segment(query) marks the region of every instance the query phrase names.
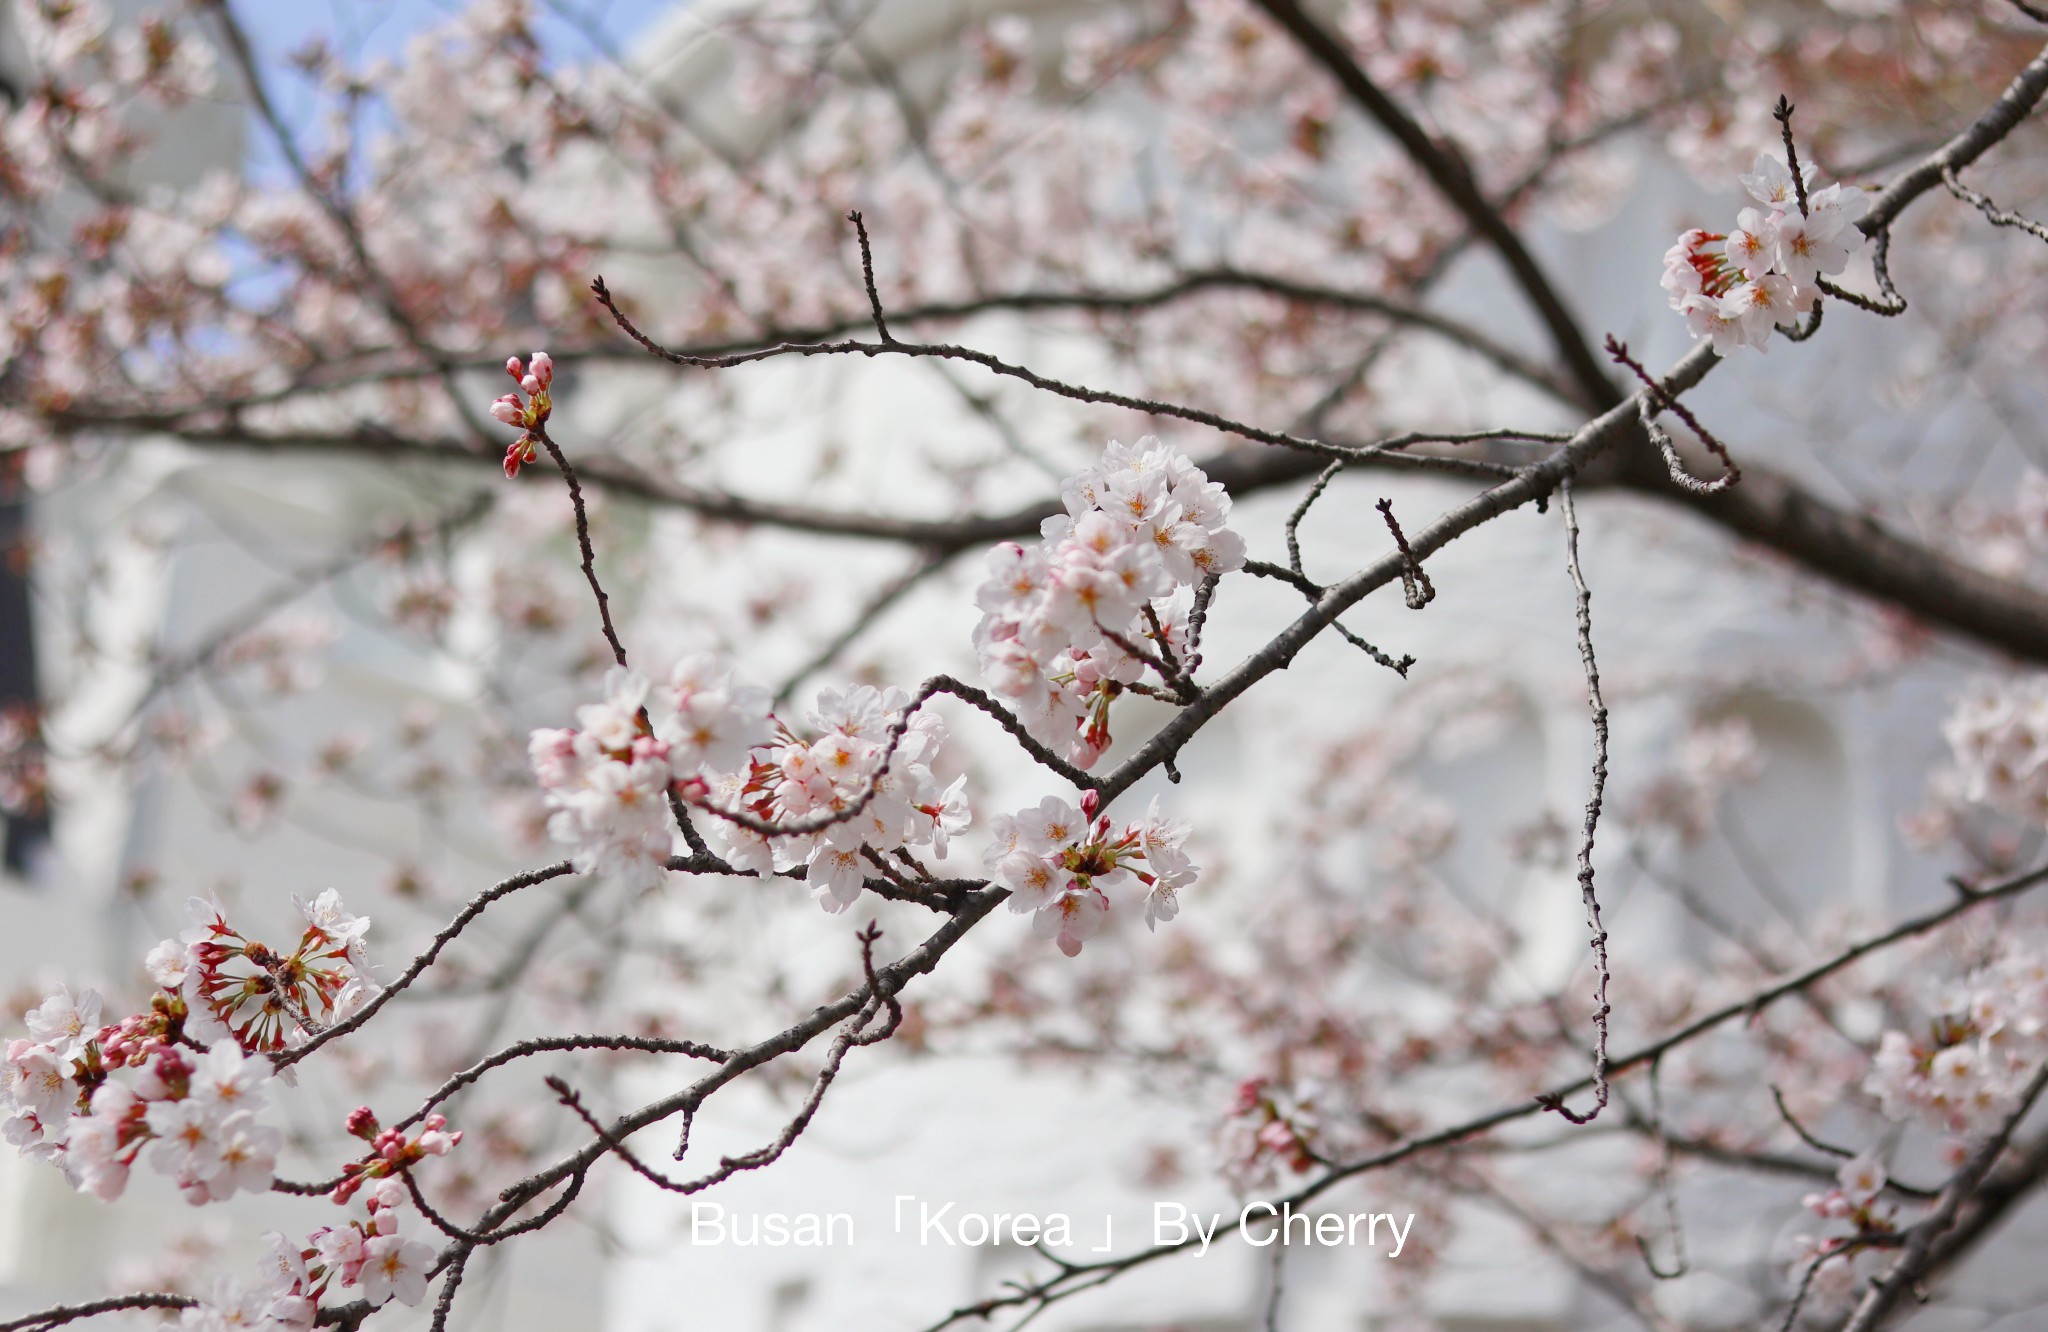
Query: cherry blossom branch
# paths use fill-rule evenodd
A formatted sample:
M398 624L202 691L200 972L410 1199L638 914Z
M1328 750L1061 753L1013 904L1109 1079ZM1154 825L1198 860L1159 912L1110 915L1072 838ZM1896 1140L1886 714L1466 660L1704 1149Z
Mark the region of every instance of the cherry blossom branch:
M1904 1252L1872 1285L1840 1332L1872 1332L1936 1262L1936 1241L1955 1224L1962 1207L1983 1182L2021 1124L2048 1087L2048 1063L2033 1076L1996 1132L1973 1152L1942 1191L1931 1212L1906 1230Z
M301 187L339 231L357 270L355 275L409 347L432 366L450 404L474 434L485 434L486 424L456 380L457 364L423 335L383 269L375 262L356 214L338 190L330 189L308 163L291 129L277 109L244 28L226 0L199 0L200 7L213 15L250 101Z
M1990 574L1888 529L1863 512L1838 508L1781 472L1751 463L1745 485L1717 494L1709 504L1668 477L1666 466L1636 467L1624 457L1595 469L1580 482L1587 489L1618 486L1683 507L1708 522L1771 550L1819 577L2026 660L2048 661L2048 599L2022 583ZM957 551L1028 536L1060 506L1049 500L1003 514L944 519L905 518L754 499L650 477L628 467L587 461L579 467L580 477L618 494L740 524L769 526L830 537L897 542L934 550ZM252 438L245 432L165 428L189 445L238 451L361 452L376 456L499 466L503 449L484 443L404 438L378 426L347 432L307 432ZM1309 454L1235 450L1202 461L1206 473L1236 496L1314 476L1324 463Z
M1872 239L1887 230L1908 205L1942 182L1944 173L1958 173L2005 139L2034 110L2048 90L2048 47L2044 47L2012 80L1984 114L1878 193L1865 216L1855 224Z
M428 1332L444 1332L453 1308L454 1300L465 1273L470 1251L464 1250L452 1258L445 1267L441 1290L434 1306Z
M1031 735L1017 717L985 691L942 674L927 679L889 726L874 772L866 781L859 797L838 809L800 819L780 821L763 818L743 809L728 809L703 799L694 805L718 818L765 835L794 836L817 832L858 817L877 795L882 780L916 713L930 698L943 694L959 698L994 718L1032 758L1082 791L1099 786L1098 780L1064 760Z
M959 300L916 303L898 308L892 317L897 324L956 323L992 313L1144 314L1212 293L1249 292L1300 305L1371 315L1431 334L1468 351L1560 402L1578 404L1576 393L1554 371L1471 326L1431 310L1372 293L1322 285L1287 275L1223 266L1184 270L1152 287L1126 291L1038 288L986 293ZM381 383L439 376L439 366L379 362L400 348L355 349L347 358L314 363L281 387L211 398L178 408L123 412L81 402L57 414L60 419L79 426L163 429L208 414L235 415L300 396ZM710 359L767 346L831 341L873 324L870 312L798 326L768 325L743 338L685 344L676 352ZM597 343L550 351L559 366L612 363L629 358L613 343ZM445 361L454 370L497 373L503 360L449 353Z
M1622 442L1637 423L1637 403L1631 396L1582 427L1567 444L1504 481L1451 508L1427 527L1411 534L1408 555L1396 551L1322 591L1312 607L1225 676L1206 686L1201 698L1182 709L1097 786L1106 804L1155 766L1174 756L1210 718L1264 677L1285 668L1305 645L1336 621L1338 616L1376 589L1396 581L1411 561L1420 561L1465 534L1522 505L1543 499L1605 450ZM1709 346L1699 345L1660 381L1665 392L1675 394L1690 388L1711 369L1715 359Z
M545 867L512 875L478 894L443 928L392 984L386 987L352 1016L335 1023L297 1047L271 1055L273 1065L283 1069L304 1059L329 1042L360 1027L434 964L442 950L494 902L529 887L574 873L574 867L566 860Z
M1297 578L1307 581L1304 574L1298 529L1312 507L1347 464L1340 460L1328 465L1317 477L1313 484L1289 515L1284 527L1285 539L1289 560L1288 567Z
M403 1130L423 1120L433 1109L496 1068L544 1053L593 1050L620 1053L674 1054L721 1063L731 1058L733 1052L694 1041L623 1035L573 1035L569 1036L529 1038L506 1047L482 1059L448 1078L412 1112L393 1126Z
M1988 903L2008 901L2048 882L2048 864L1996 883L1846 947L1824 961L1709 1012L1658 1039L1611 1059L1606 1070L1611 1078L1649 1066L1666 1055L1736 1020L1750 1021L1782 999L1799 995L1828 977L1908 939L1922 936ZM1551 1105L1596 1085L1588 1075L1550 1089L1535 1098L1506 1105L1446 1127L1408 1137L1372 1154L1330 1167L1272 1204L1300 1208L1347 1180L1395 1166L1432 1152L1459 1146L1502 1127L1547 1111ZM959 1307L926 1330L938 1332L959 1322L1013 1308L1041 1309L1134 1269L1180 1253L1198 1243L1194 1237L1084 1264L1058 1259L1056 1275L977 1304ZM1207 1237L1212 1241L1237 1232L1241 1220L1227 1218ZM2044 1144L2041 1169L2048 1172L2048 1144Z
M1816 1151L1843 1159L1849 1159L1855 1157L1855 1152L1847 1148L1821 1141L1806 1129L1791 1112L1779 1087L1773 1084L1770 1088L1774 1103L1781 1119L1804 1144Z
M1247 560L1243 568L1246 573L1283 582L1299 591L1313 606L1328 589L1296 571L1282 568L1263 561ZM1396 659L1362 638L1339 622L1332 622L1330 628L1347 642L1363 651L1378 664L1405 678L1409 668L1416 664L1416 658L1410 653Z
M638 1130L680 1114L693 1114L707 1097L750 1070L802 1048L813 1039L861 1011L872 1000L876 986L896 995L916 976L931 971L961 938L1009 895L1006 890L990 889L975 895L916 948L898 960L875 970L875 981L865 981L841 999L819 1007L799 1022L756 1044L737 1051L718 1070L680 1091L618 1118L606 1127L609 1136L622 1141ZM609 1150L602 1142L584 1148L504 1190L499 1201L474 1228L487 1233L545 1191L586 1171Z

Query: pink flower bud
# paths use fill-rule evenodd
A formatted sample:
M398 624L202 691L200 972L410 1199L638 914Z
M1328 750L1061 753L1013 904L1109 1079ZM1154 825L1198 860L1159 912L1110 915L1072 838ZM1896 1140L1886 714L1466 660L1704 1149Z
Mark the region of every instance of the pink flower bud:
M544 389L541 382L535 375L529 374L520 381L521 390L530 395L537 395Z
M492 416L503 423L510 425L524 425L524 406L516 395L507 394L493 401L489 409Z
M1085 819L1094 819L1100 805L1100 795L1098 791L1091 789L1084 792L1081 797L1081 810Z
M373 1139L378 1135L380 1127L377 1118L368 1106L360 1106L348 1113L345 1123L347 1131L350 1135L366 1139Z
M505 474L508 479L515 479L523 465L534 461L537 455L530 436L523 436L508 447L503 463Z
M554 366L551 358L545 351L534 351L531 360L531 376L537 380L543 390L551 385Z
M522 379L525 373L521 361L516 356L508 358L505 367L507 374L516 381Z

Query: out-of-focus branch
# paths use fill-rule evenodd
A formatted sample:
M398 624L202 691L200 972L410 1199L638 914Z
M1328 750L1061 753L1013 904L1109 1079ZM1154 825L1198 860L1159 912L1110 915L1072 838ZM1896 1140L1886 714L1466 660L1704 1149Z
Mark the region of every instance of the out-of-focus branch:
M1871 1286L1841 1332L1872 1332L1937 1262L1937 1241L1954 1226L1961 1210L1981 1186L2023 1120L2048 1086L2048 1064L2043 1064L2022 1093L2017 1104L1990 1139L1977 1148L1940 1194L1932 1211L1908 1230L1904 1251Z
M2048 882L2048 865L1959 896L1946 907L1903 921L1891 929L1850 946L1821 963L1706 1014L1659 1039L1610 1060L1607 1073L1614 1078L1653 1065L1664 1056L1736 1020L1748 1021L1784 998L1795 996L1860 960L1910 938L1921 936L1990 902L2007 901ZM1432 1152L1462 1146L1503 1126L1541 1113L1548 1104L1591 1088L1590 1075L1553 1088L1533 1100L1514 1103L1439 1130L1413 1136L1363 1158L1331 1166L1273 1204L1300 1208L1348 1179L1396 1166ZM1004 1309L1034 1311L1114 1279L1127 1271L1175 1255L1197 1242L1191 1238L1085 1264L1056 1260L1055 1275L977 1304L960 1307L930 1327L935 1332L970 1318L984 1319ZM1225 1220L1205 1238L1210 1242L1238 1231L1239 1219Z
M1296 0L1258 0L1259 4L1340 87L1395 140L1444 197L1500 256L1552 337L1553 347L1569 371L1580 406L1602 411L1619 399L1619 392L1601 366L1589 340L1548 277L1511 224L1482 193L1468 166L1456 150L1435 140L1368 75L1339 40L1303 10Z
M198 1306L200 1302L194 1297L167 1293L139 1292L73 1305L46 1308L27 1316L0 1324L0 1332L44 1332L65 1324L105 1314L146 1309L174 1310Z

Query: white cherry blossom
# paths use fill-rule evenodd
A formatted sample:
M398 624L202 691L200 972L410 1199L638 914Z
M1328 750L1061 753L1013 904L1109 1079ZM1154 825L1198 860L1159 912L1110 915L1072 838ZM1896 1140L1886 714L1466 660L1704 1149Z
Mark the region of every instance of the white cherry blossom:
M369 1302L374 1305L394 1299L406 1305L418 1305L425 1297L429 1272L436 1258L434 1246L393 1233L374 1236L365 1243L363 1265L358 1279Z
M61 986L26 1015L26 1025L33 1038L51 1047L61 1057L69 1058L79 1055L100 1025L101 997L96 991L86 990L74 998L68 987Z

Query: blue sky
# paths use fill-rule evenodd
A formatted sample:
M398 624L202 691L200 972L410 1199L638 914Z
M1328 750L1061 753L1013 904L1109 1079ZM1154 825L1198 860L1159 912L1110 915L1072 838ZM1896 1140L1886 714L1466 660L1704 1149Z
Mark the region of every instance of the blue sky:
M321 36L352 65L381 56L397 57L411 34L459 15L469 0L229 0L269 73L267 80L283 116L294 125L306 125L316 113L316 105L301 76L286 65L286 55ZM663 14L682 8L689 0L533 0L545 49L570 62L597 54L586 33L595 32L615 51L630 55L634 39ZM250 135L251 166L260 171L282 166L270 138L258 130Z
M273 64L315 35L325 35L337 49L352 58L397 54L409 34L465 9L465 0L232 0L232 7L256 41L263 56ZM535 7L550 38L567 38L572 47L581 45L576 29L586 24L598 29L623 48L659 14L680 7L678 0L536 0Z

